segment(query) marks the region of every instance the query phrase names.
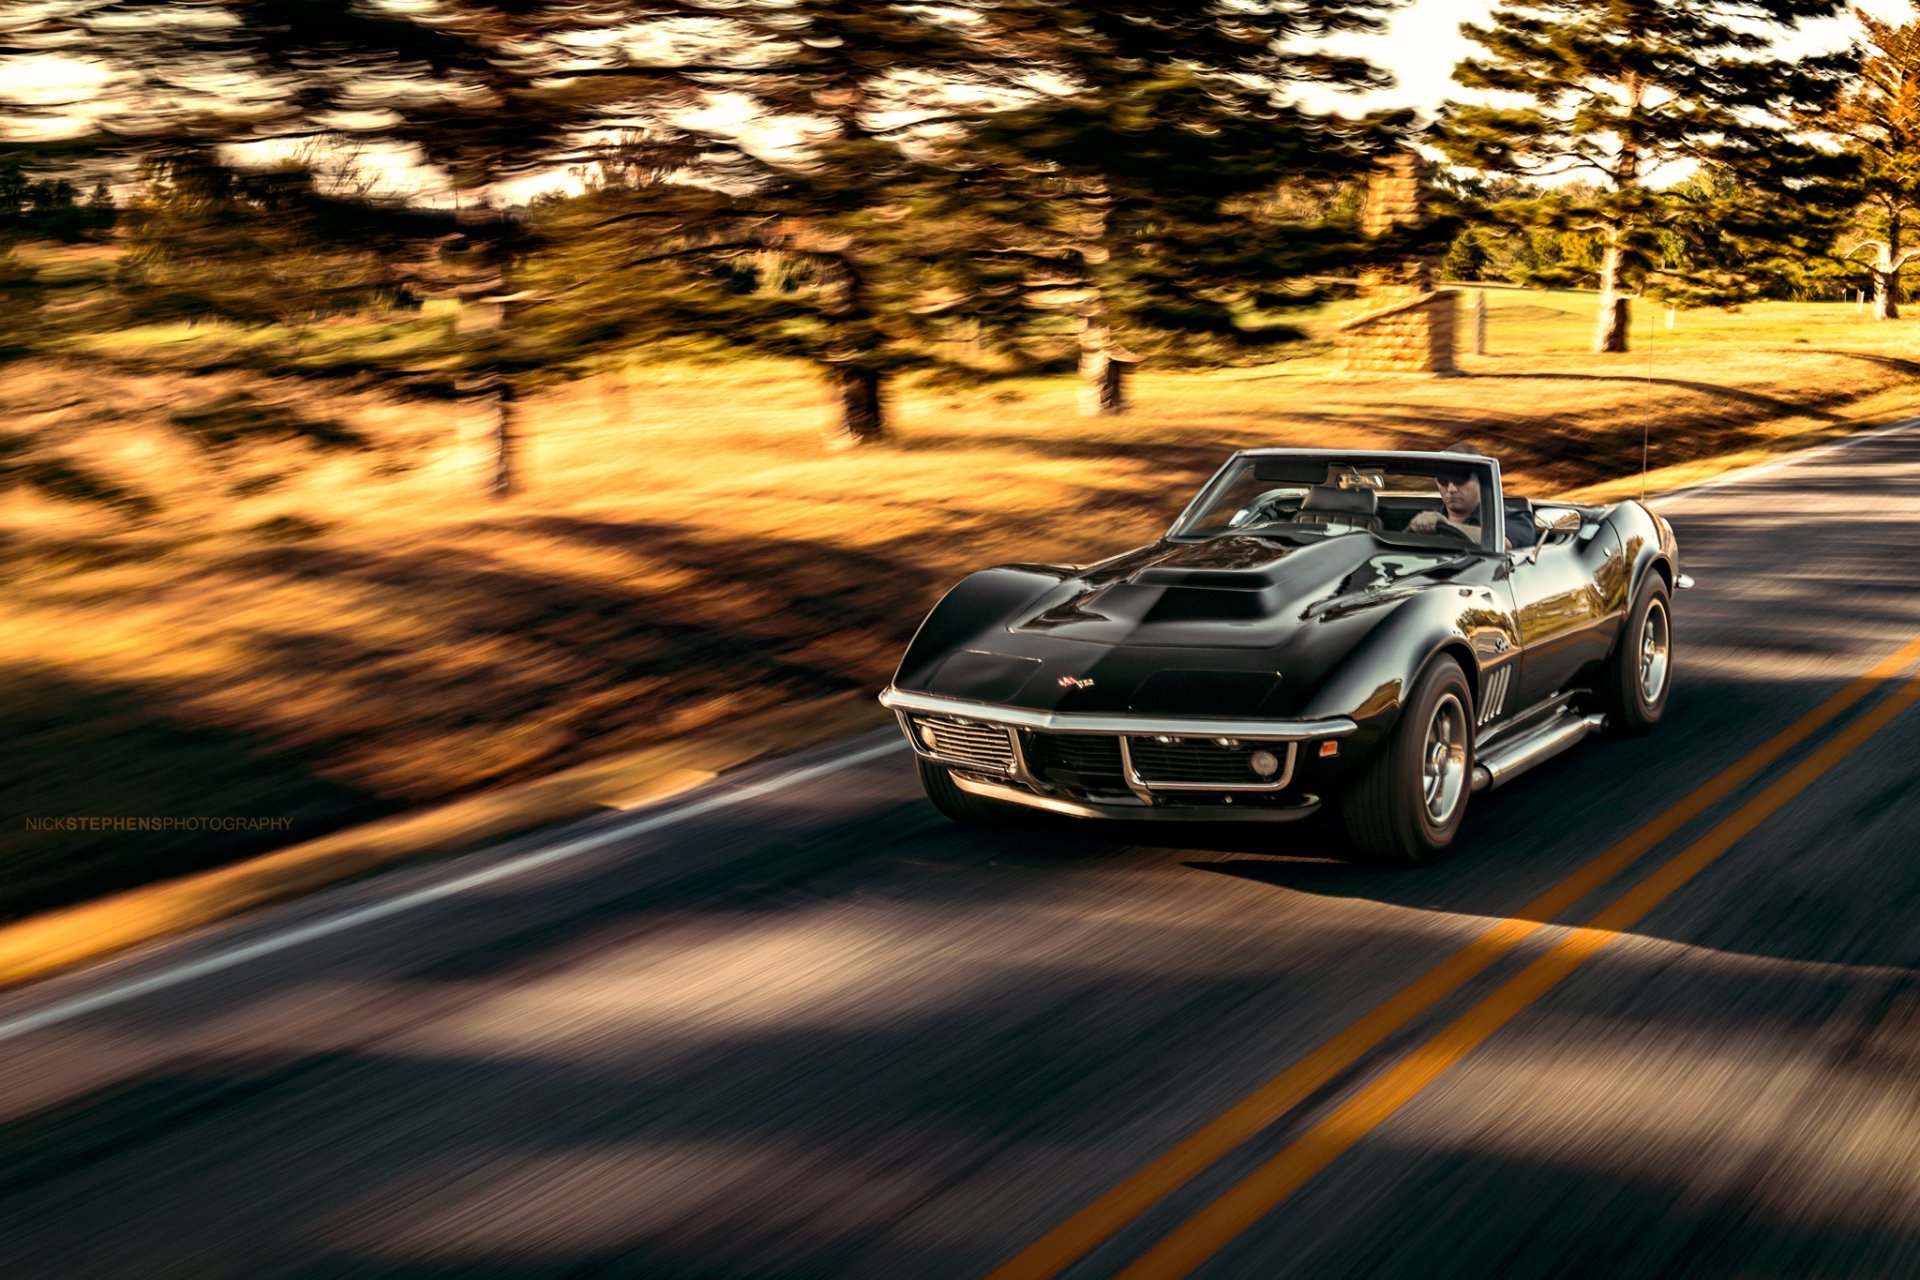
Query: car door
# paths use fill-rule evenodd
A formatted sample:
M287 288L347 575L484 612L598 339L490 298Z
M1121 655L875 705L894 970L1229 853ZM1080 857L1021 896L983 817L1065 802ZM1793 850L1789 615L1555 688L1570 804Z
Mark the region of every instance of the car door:
M1581 687L1589 668L1605 660L1612 640L1613 620L1596 579L1620 553L1618 538L1610 526L1602 524L1578 535L1549 537L1538 547L1510 554L1510 575L1521 647L1520 694L1516 707L1529 707L1570 688Z

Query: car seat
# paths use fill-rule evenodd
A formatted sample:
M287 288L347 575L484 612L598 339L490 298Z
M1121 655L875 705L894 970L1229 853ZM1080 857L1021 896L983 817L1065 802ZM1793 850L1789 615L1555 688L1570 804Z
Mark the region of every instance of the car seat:
M1292 516L1292 523L1315 524L1378 532L1382 526L1378 517L1378 498L1374 490L1365 488L1345 489L1330 485L1318 485L1309 489L1299 511Z

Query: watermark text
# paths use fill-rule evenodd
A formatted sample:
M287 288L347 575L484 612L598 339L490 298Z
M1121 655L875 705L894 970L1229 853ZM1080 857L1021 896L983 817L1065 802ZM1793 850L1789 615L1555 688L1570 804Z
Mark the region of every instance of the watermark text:
M286 831L292 829L293 819L285 817L223 816L179 816L147 815L135 816L54 815L26 817L24 826L28 832L205 832Z

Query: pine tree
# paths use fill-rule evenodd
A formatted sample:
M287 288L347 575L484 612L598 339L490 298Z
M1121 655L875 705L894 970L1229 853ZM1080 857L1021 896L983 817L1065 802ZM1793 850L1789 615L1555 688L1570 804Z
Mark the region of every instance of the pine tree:
M952 228L931 225L929 197L941 176L925 138L967 116L981 97L1008 92L1026 68L1007 50L993 45L973 8L890 4L851 6L840 0L747 0L710 9L638 2L580 12L582 34L613 20L631 35L618 46L597 45L574 57L576 84L597 94L607 120L625 129L649 181L618 183L581 203L568 231L577 257L597 268L541 305L551 319L594 298L590 327L617 327L629 342L746 350L805 360L822 373L839 407L832 442L858 445L887 435L886 385L894 373L940 364L941 335L972 294L953 264ZM690 110L715 100L729 104L724 112Z
M1476 228L1469 227L1459 232L1449 246L1440 266L1440 275L1446 280L1471 282L1485 279L1491 256L1482 239L1482 233Z
M559 165L583 129L601 119L593 94L550 75L566 55L545 38L554 25L538 4L452 0L429 6L379 6L307 0L208 0L190 22L176 21L163 6L131 7L112 0L76 0L44 15L40 38L81 47L109 73L99 115L114 127L17 144L16 150L129 169L138 165L169 182L190 173L200 188L183 208L138 210L133 283L162 286L145 297L218 314L284 317L286 280L260 266L278 245L297 244L316 262L360 261L364 278L333 283L363 292L399 267L427 262L431 245L457 249L460 260L428 276L510 295L519 230L501 203L482 198L503 183ZM432 393L449 381L495 405L497 450L491 489L510 492L515 371L498 334L475 332L433 354L433 369L377 368L403 390ZM420 156L427 197L407 199L364 185L327 183L314 157L348 157L358 151L412 152ZM196 263L192 245L217 251L212 259ZM310 149L307 161L287 160L296 145Z
M703 36L736 52L729 64L660 62L644 71L655 87L686 82L742 95L762 123L811 120L811 133L779 148L653 116L651 145L701 156L673 181L645 185L607 202L601 259L633 275L622 291L629 324L651 342L728 344L807 359L824 369L842 405L841 438L857 441L884 434L880 386L892 371L953 365L953 346L987 347L1020 364L1056 345L1066 318L1096 409L1121 407L1127 364L1147 352L1198 362L1297 335L1262 313L1302 299L1291 285L1351 247L1352 232L1280 215L1259 197L1285 175L1295 181L1359 172L1388 133L1377 124L1345 126L1287 105L1285 90L1304 81L1364 86L1380 79L1364 62L1290 50L1303 38L1370 27L1384 0L1318 0L1306 6L1235 3L1068 4L1002 0L951 10L878 6L852 17L831 5L755 3L732 6ZM786 287L741 289L740 270L771 265ZM641 77L643 68L613 65L604 75Z
M412 148L439 200L326 189L312 165L280 194L317 242L376 244L388 263L418 263L422 246L440 237L432 285L461 293L495 323L467 327L451 384L496 406L497 491L510 489L514 404L545 368L584 369L595 351L688 343L785 355L813 363L833 387L842 442L884 438L886 380L899 370L940 366L958 333L1008 345L1027 340L1039 297L1079 291L1087 350L1125 342L1195 350L1287 336L1259 312L1294 299L1283 285L1328 260L1330 235L1251 213L1263 182L1364 163L1372 138L1287 105L1290 84L1375 82L1365 64L1293 50L1298 40L1368 27L1390 0L1170 0L1101 6L994 0L953 6L825 0L743 0L723 5L631 0L447 0L408 6L298 0L207 0L193 24L110 0L72 0L46 15L44 37L83 47L110 72L114 131L60 139L61 150L169 165L196 156L257 168L296 138L331 150ZM591 220L517 215L502 195L507 183L580 165L616 135L632 142L648 177L594 193ZM966 165L952 144L986 138L981 117L992 116L995 163Z
M119 265L123 323L135 324L180 319L215 319L239 325L296 324L328 314L365 309L400 284L392 253L408 240L397 223L317 191L315 173L293 162L267 170L235 171L208 152L182 150L140 168L138 185L125 212L126 252ZM451 227L448 219L428 220L434 232ZM120 215L108 204L108 217Z
M966 7L762 0L712 6L616 0L589 9L567 0L449 0L429 6L379 6L287 0L208 3L198 24L170 23L159 9L130 14L111 0L77 0L49 20L116 72L116 132L105 148L166 161L188 152L235 158L235 143L320 137L335 147L415 148L459 209L434 279L474 301L476 315L495 321L466 327L459 392L492 399L496 418L495 492L511 489L515 403L547 364L578 370L585 352L541 348L542 334L617 343L703 340L810 360L834 385L842 440L874 440L885 435L884 381L893 371L932 361L932 332L964 299L942 295L942 265L912 215L932 173L916 138L969 108L969 95L1004 91L1031 67L984 40L985 27ZM500 194L507 181L565 171L616 134L645 138L675 177L603 193L597 226L542 222L580 240L549 253ZM342 224L407 223L403 206L367 195L334 201ZM791 288L763 297L736 288L741 263L778 260ZM145 89L164 82L219 85L207 98L168 98Z
M998 38L1046 73L1047 89L1006 105L967 130L956 158L966 176L965 199L994 225L987 238L997 263L1025 262L1025 279L999 282L1005 304L993 319L1043 331L1063 313L1073 320L1086 412L1117 413L1127 408L1126 373L1139 358L1206 364L1297 337L1275 314L1312 299L1300 278L1349 262L1356 249L1354 229L1262 197L1282 181L1335 188L1364 171L1406 121L1394 117L1352 122L1302 109L1291 97L1301 84L1362 88L1386 83L1383 74L1362 60L1330 56L1314 46L1319 37L1373 29L1391 5L1380 0L1313 0L1299 4L1213 0L1131 0L1098 4L1036 0L1001 0L986 7Z
M1460 63L1454 78L1466 88L1519 97L1521 105L1448 105L1436 140L1451 160L1486 172L1537 179L1579 175L1596 184L1592 197L1577 200L1558 193L1498 205L1497 215L1517 224L1596 232L1603 244L1595 351L1622 352L1628 345L1629 291L1656 275L1683 276L1655 261L1657 232L1678 220L1740 215L1743 232L1759 237L1771 215L1797 199L1829 200L1817 192L1841 172L1823 152L1798 137L1788 121L1822 109L1838 90L1848 54L1789 61L1771 51L1768 28L1838 13L1841 0L1503 0L1486 26L1462 26L1483 53ZM1722 201L1714 208L1650 184L1671 165L1702 162L1736 176L1745 213Z
M117 225L119 213L111 191L105 181L95 183L83 210L84 231L90 236L101 237L109 235Z
M1902 270L1920 251L1912 241L1920 206L1920 5L1914 5L1915 16L1904 23L1888 22L1855 8L1853 12L1866 37L1863 61L1832 110L1806 123L1827 133L1860 161L1856 217L1838 257L1865 270L1872 290L1876 320L1898 318Z

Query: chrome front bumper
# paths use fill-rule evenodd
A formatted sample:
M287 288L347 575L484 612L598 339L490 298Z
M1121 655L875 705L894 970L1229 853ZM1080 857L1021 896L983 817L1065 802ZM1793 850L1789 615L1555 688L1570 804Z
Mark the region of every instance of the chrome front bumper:
M1309 816L1320 809L1319 797L1302 796L1299 803L1282 806L1269 805L1256 807L1170 806L1141 802L1078 800L1060 796L1041 795L1018 787L956 772L951 780L962 792L1054 813L1080 817L1188 822L1203 821L1255 822L1260 821L1291 821Z
M1355 731L1356 723L1346 718L1299 721L1246 720L1097 713L1047 712L1002 706L889 688L880 695L880 703L895 712L910 747L922 758L955 770L954 784L969 793L1075 816L1137 818L1246 820L1301 817L1319 807L1311 796L1294 806L1252 805L1236 810L1178 801L1216 794L1221 805L1231 805L1234 793L1275 793L1292 782L1300 743L1341 738ZM1257 783L1149 780L1136 766L1128 739L1165 737L1269 743L1285 747L1283 764L1273 777ZM1109 737L1117 740L1121 770L1130 798L1093 799L1066 795L1030 770L1019 730L1049 734ZM1008 757L1003 765L941 754L924 746L909 717L917 715L1004 731Z

